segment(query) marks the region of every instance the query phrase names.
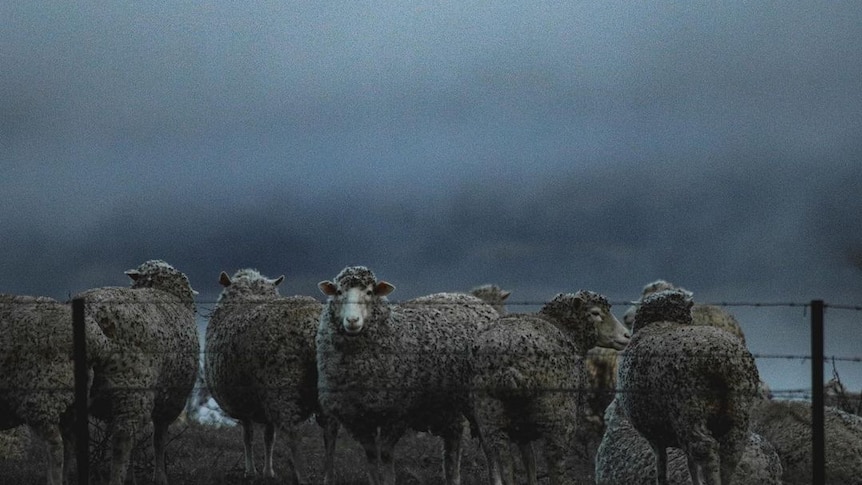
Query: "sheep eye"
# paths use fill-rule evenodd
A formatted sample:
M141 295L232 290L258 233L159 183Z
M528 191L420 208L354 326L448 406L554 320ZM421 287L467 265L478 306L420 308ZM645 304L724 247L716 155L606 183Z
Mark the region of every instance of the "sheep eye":
M340 289L336 291L336 295L339 296L340 296L344 293Z
M366 291L366 295L368 296L372 296L373 293L370 289Z

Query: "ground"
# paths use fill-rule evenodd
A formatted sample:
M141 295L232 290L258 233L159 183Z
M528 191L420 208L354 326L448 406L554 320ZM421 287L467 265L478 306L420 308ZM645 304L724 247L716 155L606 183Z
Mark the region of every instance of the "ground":
M243 475L243 457L241 431L240 427L214 428L193 423L174 426L167 452L168 476L171 484L206 485L254 485L287 483L283 480L245 479ZM400 441L396 451L397 476L399 485L443 484L441 440L427 434L410 432ZM9 458L0 458L0 484L11 483L24 485L45 483L45 453L43 444L37 439L31 439L26 452ZM365 485L365 458L361 448L342 430L337 444L335 485ZM300 448L306 461L306 478L309 484L322 484L322 433L313 421L302 425L300 434L302 441ZM462 484L467 485L487 483L485 460L477 440L469 439L465 444L462 462ZM593 440L588 446L581 441L572 451L570 465L582 484L594 484L592 459L598 440ZM135 482L130 477L127 483L151 484L151 450L141 445L134 456ZM287 450L283 443L277 443L275 453L276 474L284 475ZM259 459L258 469L262 468L262 429L256 429L256 455ZM540 458L540 481L547 484ZM98 479L90 483L101 483Z

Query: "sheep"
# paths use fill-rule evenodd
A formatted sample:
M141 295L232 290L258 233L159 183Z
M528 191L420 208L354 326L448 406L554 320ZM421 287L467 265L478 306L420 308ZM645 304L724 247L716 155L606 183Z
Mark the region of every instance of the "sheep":
M618 352L612 349L602 348L595 348L590 350L587 360L587 365L590 387L594 391L590 394L587 418L597 429L601 429L603 425L604 410L613 398L617 387ZM735 317L724 309L716 305L695 304L692 309L692 324L712 326L726 330L738 338L745 344L744 332ZM646 297L659 291L676 288L672 283L660 279L645 285L642 291L641 300ZM639 300L629 307L623 317L622 322L627 328L631 328ZM769 394L768 387L765 383L761 383L762 389L765 394Z
M454 296L457 305L391 304L386 297L396 289L393 285L377 278L371 270L363 266L345 267L332 281L321 281L318 286L328 300L321 314L316 338L319 400L324 411L336 417L349 433L366 451L368 477L372 484L393 484L395 479L393 451L399 439L407 429L430 432L444 439L444 471L447 484L460 484L460 451L463 422L468 404L469 350L476 333L498 317L493 307L466 295Z
M571 481L566 477L565 461L577 424L582 390L585 384L584 360L587 350L597 345L623 349L629 341L629 333L613 315L607 299L596 293L582 290L574 294L558 294L536 314L511 314L501 318L493 325L480 332L473 347L472 410L489 466L490 481L495 484L515 482L508 456L508 442L524 444L543 438L544 452L551 485ZM527 475L532 484L536 481L535 464L528 463Z
M765 438L775 447L783 466L783 482L787 485L799 485L811 483L812 464L811 445L812 422L811 403L802 401L783 401L759 399L753 408L751 416L751 429ZM827 405L825 409L825 485L857 485L862 482L862 418Z
M502 316L507 314L505 302L512 292L506 290L502 290L498 285L486 284L471 289L468 295L453 293L439 293L415 298L402 303L405 304L432 304L437 305L471 303L477 302L469 296L477 298L490 305L494 308L498 315ZM531 442L516 443L523 462L528 473L532 473L529 478L531 484L537 483L535 459L535 455ZM474 435L478 435L478 430L472 429Z
M653 453L647 440L636 431L615 401L606 408L605 419L606 428L596 455L595 466L596 485L649 485L656 483L656 473ZM772 445L761 436L755 433L749 433L747 443L734 474L734 483L745 485L781 485L782 468L780 459ZM672 448L668 452L667 473L669 483L673 485L688 485L692 483L687 465L686 457L680 450Z
M325 456L324 483L332 483L334 447L339 423L321 413L317 398L317 372L314 340L322 304L313 298L304 296L282 297L276 288L285 278L269 279L253 269L240 269L232 278L222 271L219 280L223 289L207 326L205 345L205 379L215 401L227 415L239 421L243 428L245 467L245 476L256 476L252 444L254 422L264 424L265 461L263 476L275 477L272 460L276 428L287 435L290 453L288 477L292 484L302 482L296 430L298 424L315 414L324 431Z
M74 442L74 371L72 334L73 330L71 306L46 297L0 295L0 369L0 429L10 429L23 424L28 426L36 436L45 441L47 448L47 484L59 485L68 477ZM103 356L107 341L100 328L91 320L85 320L85 329L88 369L91 376L93 367Z
M181 413L195 381L198 367L199 343L195 314L194 291L185 275L164 261L152 259L125 273L133 280L130 288L106 287L86 291L76 296L85 300L85 317L94 320L107 338L107 357L94 370L90 409L93 416L108 423L112 438L111 485L122 485L126 475L135 433L147 420L153 423L154 472L153 481L159 485L167 483L165 464L165 446L168 427Z
M487 303L493 306L499 315L504 315L508 312L505 307L505 302L511 294L511 292L506 290L502 290L499 286L491 284L487 284L471 288L470 294L481 299Z
M700 304L695 304L692 308L692 324L697 325L707 325L722 329L729 332L739 338L744 345L746 342L744 333L739 323L734 316L719 306ZM679 288L667 281L659 279L644 286L642 292L641 301L646 297L657 292L670 289ZM635 302L626 312L623 318L623 323L630 328L634 319L637 308L638 302Z
M656 484L667 484L667 447L681 448L686 455L692 482L713 485L730 483L747 441L750 410L757 396L759 378L753 357L741 341L729 333L714 327L691 325L692 293L679 289L660 291L645 298L639 307L634 320L632 340L620 359L618 403L633 426L649 443L655 456Z

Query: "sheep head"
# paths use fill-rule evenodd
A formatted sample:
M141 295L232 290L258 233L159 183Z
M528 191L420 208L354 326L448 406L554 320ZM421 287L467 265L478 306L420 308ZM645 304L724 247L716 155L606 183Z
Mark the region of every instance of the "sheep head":
M132 281L131 288L152 288L164 291L172 294L185 302L193 304L194 297L198 292L193 290L186 275L176 269L164 261L160 260L149 260L134 269L127 270L125 274L129 276Z
M486 303L494 307L498 314L503 315L506 313L505 304L506 299L510 296L511 292L504 290L497 286L492 284L488 284L473 288L469 293L481 299Z
M610 310L611 306L604 296L591 291L581 290L574 294L559 294L552 300L544 305L540 313L548 317L566 332L575 336L576 343L580 351L585 354L591 347L599 346L623 350L630 340L630 332L616 318Z
M243 298L256 297L278 297L279 293L277 287L284 281L284 274L273 280L262 275L256 270L249 268L237 270L233 277L228 276L226 272L222 271L219 278L219 283L224 287L219 297L219 303L235 296Z
M643 298L635 314L633 332L653 322L664 321L676 322L682 324L692 324L691 310L693 305L692 292L679 288L658 291Z
M626 312L623 317L623 323L627 328L631 329L633 326L637 305L647 296L660 291L676 288L673 284L663 279L659 279L645 285L642 290L642 294L640 300L633 302Z
M385 297L396 288L386 281L378 281L373 273L368 268L361 266L346 267L336 277L334 281L323 281L318 284L319 289L329 298L327 304L330 318L346 335L351 336L359 335L369 322L381 317L381 312L388 314L388 304Z

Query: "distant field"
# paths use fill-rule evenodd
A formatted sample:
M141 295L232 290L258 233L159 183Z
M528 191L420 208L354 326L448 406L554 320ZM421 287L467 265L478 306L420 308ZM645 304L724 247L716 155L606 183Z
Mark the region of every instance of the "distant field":
M277 442L275 453L276 480L248 479L243 478L243 461L241 427L212 428L192 423L175 427L167 451L168 474L171 485L250 485L287 483L284 478L287 449L283 442ZM409 433L400 441L396 451L397 476L399 484L443 484L442 463L442 443L438 438L422 433ZM34 437L23 454L7 459L0 459L0 484L45 485L45 453L43 443ZM336 463L336 485L365 485L365 459L363 450L342 430L337 444ZM323 449L321 432L315 423L306 423L301 428L301 450L306 463L305 472L307 484L322 484L322 463ZM465 441L462 463L462 484L467 485L487 483L485 460L476 438ZM582 479L577 483L593 484L592 455L597 444L585 445L581 441L571 455L571 466ZM151 484L151 450L142 446L134 455L135 484ZM262 466L263 447L262 440L262 429L256 429L255 449L259 471ZM540 477L544 475L542 462L540 458ZM102 483L99 479L90 482L95 484Z

